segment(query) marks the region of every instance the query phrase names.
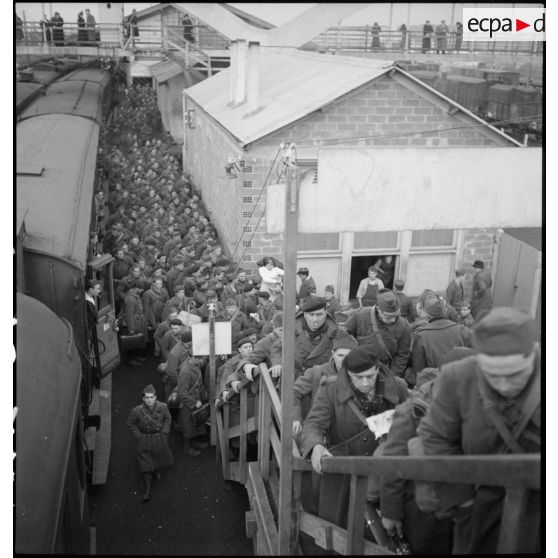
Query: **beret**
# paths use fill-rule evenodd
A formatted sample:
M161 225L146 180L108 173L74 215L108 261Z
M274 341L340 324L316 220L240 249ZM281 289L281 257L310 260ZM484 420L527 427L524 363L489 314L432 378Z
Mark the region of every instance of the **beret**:
M404 288L405 284L403 280L399 279L398 279L394 281L394 287L396 287L399 289L400 289Z
M333 339L332 346L333 351L340 349L352 349L357 348L358 344L355 338L344 330L339 328Z
M255 334L257 335L258 332L257 329L253 328L247 328L242 331L242 334L248 337Z
M273 327L282 327L283 325L283 314L280 310L273 315L272 322Z
M267 300L270 298L270 293L266 291L259 291L258 293L258 297L263 298Z
M325 291L327 292L331 292L334 293L335 291L334 286L332 285L328 285L325 287Z
M385 312L395 312L400 309L400 304L399 299L392 290L387 289L383 289L378 292L377 298L377 305L379 309Z
M181 334L181 338L182 342L186 343L190 343L192 340L192 334L191 330L186 330Z
M175 256L173 259L173 264L176 265L180 264L181 262L183 265L184 261L184 258L180 256Z
M176 318L174 318L170 320L170 325L177 325L182 326L183 324L183 323L180 319Z
M225 306L236 306L236 303L234 299L230 298L225 301Z
M496 307L489 311L473 328L473 347L477 352L495 356L500 355L527 354L531 352L536 341L537 335L536 322L530 315L510 307Z
M151 383L143 388L142 394L144 395L148 393L151 394L156 394L156 391L153 385Z
M482 261L478 260L477 260L475 261L474 262L472 268L484 269L484 264Z
M243 345L248 343L252 345L253 344L251 339L248 336L241 339L237 342L237 347L239 348ZM244 331L243 333L245 333Z
M250 284L245 285L243 290L245 293L248 292L252 291L255 288L253 284L252 283L248 283Z
M185 290L184 285L179 284L174 287L173 292L176 293L181 290Z
M429 297L425 302L424 309L429 316L433 317L437 317L441 316L445 314L443 301L437 297Z
M344 367L349 371L353 373L361 373L375 366L378 362L378 353L372 345L361 345L351 350L346 356L343 363Z
M326 308L327 302L324 298L315 296L309 296L303 303L301 308L303 312L310 312L315 311Z
M309 274L309 268L305 267L300 267L297 272L297 274Z

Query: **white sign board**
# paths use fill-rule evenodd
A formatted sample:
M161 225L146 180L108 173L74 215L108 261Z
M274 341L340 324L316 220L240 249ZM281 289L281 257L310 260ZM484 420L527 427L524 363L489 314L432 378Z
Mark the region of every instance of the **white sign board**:
M326 147L319 150L317 183L313 183L309 175L302 180L299 189L299 232L310 233L514 227L540 227L542 223L542 148L405 148L358 148ZM266 206L266 229L268 233L278 233L284 231L284 185L268 186Z
M194 356L209 355L209 322L192 324L192 351ZM231 322L215 322L215 355L232 354L231 337Z

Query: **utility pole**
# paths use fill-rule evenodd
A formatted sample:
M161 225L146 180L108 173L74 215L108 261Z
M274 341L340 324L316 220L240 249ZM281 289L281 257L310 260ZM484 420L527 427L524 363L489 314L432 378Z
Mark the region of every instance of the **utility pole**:
M293 445L292 422L294 372L296 283L297 243L298 217L298 176L296 163L291 160L294 144L287 144L283 150L283 162L286 167L285 208L285 235L284 240L285 260L283 320L284 326L283 335L281 383L281 463L279 483L279 536L277 554L282 555L294 555L293 534L295 527L295 510L293 510Z
M210 387L209 391L210 411L210 442L212 446L216 444L216 411L214 403L215 399L216 367L215 358L215 307L214 303L208 303L209 317L209 356L210 374L209 383Z

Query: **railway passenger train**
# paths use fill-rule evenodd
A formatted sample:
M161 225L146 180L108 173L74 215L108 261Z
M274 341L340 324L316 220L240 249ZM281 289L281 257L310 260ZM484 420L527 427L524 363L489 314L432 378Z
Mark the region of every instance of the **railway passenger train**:
M91 457L84 443L84 430L93 424L101 433L106 426L96 416L90 416L90 407L102 377L119 363L112 278L112 256L105 255L87 262L94 193L97 184L96 159L102 116L111 106L111 75L92 64L72 72L46 87L19 116L16 129L17 147L16 277L18 292L16 313L18 320L17 334L16 449L16 552L35 553L59 552L88 553L87 506L84 457ZM84 283L89 278L98 279L102 284L97 331L99 351L92 350L92 332L88 331Z

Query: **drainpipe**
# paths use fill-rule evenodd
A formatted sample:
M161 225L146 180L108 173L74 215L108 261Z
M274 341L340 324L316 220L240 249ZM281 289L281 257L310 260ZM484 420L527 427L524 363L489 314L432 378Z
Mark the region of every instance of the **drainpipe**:
M247 87L246 95L247 99L247 108L249 114L258 110L259 106L259 93L260 77L259 70L260 50L260 46L259 42L249 42L248 47L248 64Z

